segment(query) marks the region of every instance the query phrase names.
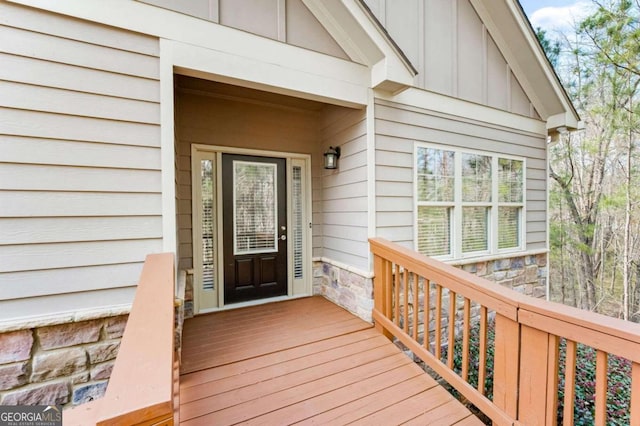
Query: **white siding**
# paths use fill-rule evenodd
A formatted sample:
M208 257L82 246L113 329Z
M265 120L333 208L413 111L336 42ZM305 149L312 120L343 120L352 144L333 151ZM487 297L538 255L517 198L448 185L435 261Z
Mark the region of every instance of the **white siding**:
M0 8L0 174L0 320L18 317L104 307L130 302L146 254L162 250L160 151L160 132L158 40L134 33L9 4L2 2Z
M418 69L417 86L429 90L530 117L537 118L534 111L529 100L513 75L492 37L476 12L469 0L403 0L400 6L396 0L365 0L365 2L413 64Z
M385 101L377 100L375 112L376 122L376 187L377 235L413 248L414 205L413 194L414 142L424 142L459 148L485 151L493 153L513 155L526 158L526 198L526 250L546 249L546 140L542 136L462 118L451 116Z
M368 227L366 131L366 110L348 110L336 107L327 107L322 118L321 134L323 151L332 146L341 148L338 170L323 170L323 159L320 155L314 162L315 174L319 174L323 177L317 182L321 189L314 191L314 234L314 256L320 255L363 270L368 270L368 252L367 231Z

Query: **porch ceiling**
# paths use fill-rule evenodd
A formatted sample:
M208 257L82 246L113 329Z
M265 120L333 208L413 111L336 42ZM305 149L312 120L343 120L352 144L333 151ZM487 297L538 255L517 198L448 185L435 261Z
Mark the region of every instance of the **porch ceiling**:
M208 80L179 75L175 76L176 87L179 91L194 92L202 95L211 96L224 99L248 101L263 104L274 105L312 111L320 111L326 104L321 102L285 95L239 86Z

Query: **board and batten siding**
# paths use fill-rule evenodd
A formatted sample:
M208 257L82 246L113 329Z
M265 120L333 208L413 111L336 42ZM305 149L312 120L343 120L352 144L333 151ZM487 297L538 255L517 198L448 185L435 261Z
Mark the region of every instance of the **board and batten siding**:
M317 238L322 237L322 246L318 247L314 244L314 256L322 256L359 269L363 271L368 271L369 250L367 237L368 227L367 156L366 123L366 110L352 110L336 107L327 107L322 118L321 132L323 153L331 146L342 148L337 170L324 170L323 165L324 160L321 155L314 163L315 175L321 175L321 180L315 184L322 190L314 189L314 224L320 223L322 228L314 227L314 234Z
M0 320L103 308L130 303L146 254L162 251L159 79L159 44L156 38L6 3L0 1Z
M375 106L376 152L376 183L377 235L414 249L414 148L416 141L437 145L445 149L449 147L522 157L526 159L526 250L547 249L546 236L546 168L547 156L545 136L485 123L468 118L462 118L378 99Z
M139 0L139 1L214 22L226 26L238 29L307 49L348 60L348 56L301 0L188 0Z
M537 118L537 114L529 99L514 75L492 37L476 12L469 0L402 0L402 7L398 7L396 0L365 0L366 4L417 69L416 86L421 88L530 117Z

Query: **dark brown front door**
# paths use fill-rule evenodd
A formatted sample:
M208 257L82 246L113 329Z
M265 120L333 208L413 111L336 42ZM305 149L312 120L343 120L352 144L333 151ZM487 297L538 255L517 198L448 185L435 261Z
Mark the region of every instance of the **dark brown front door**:
M223 204L224 286L224 300L226 304L284 295L287 295L286 188L286 159L224 154L222 160Z

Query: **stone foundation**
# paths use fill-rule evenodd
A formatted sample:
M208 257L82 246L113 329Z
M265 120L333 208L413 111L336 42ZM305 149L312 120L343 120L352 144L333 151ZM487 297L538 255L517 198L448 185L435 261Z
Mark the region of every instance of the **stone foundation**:
M373 285L372 278L366 277L362 274L351 270L346 266L341 267L334 264L321 261L313 261L313 294L323 296L368 322L372 322L373 296Z
M547 253L542 254L521 256L496 260L468 263L461 265L454 265L465 271L484 278L524 294L538 298L542 298L546 297L547 276Z
M194 279L194 275L193 268L185 271L186 275L185 280L184 303L184 319L192 318L194 315L194 288L193 283Z
M317 260L313 262L313 294L321 295L341 306L368 322L372 321L371 312L373 308L373 289L372 278L367 277L362 273L354 272L349 266ZM547 253L533 255L520 256L495 260L475 262L453 265L463 270L524 294L543 299L546 295ZM477 317L479 307L472 307L472 316ZM448 307L448 293L444 292L445 307ZM446 315L443 321L448 321Z
M45 404L76 405L96 399L103 396L112 370L127 320L127 314L103 318L37 327L0 333L0 405L26 405Z

